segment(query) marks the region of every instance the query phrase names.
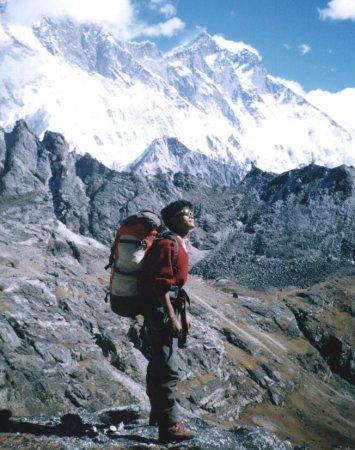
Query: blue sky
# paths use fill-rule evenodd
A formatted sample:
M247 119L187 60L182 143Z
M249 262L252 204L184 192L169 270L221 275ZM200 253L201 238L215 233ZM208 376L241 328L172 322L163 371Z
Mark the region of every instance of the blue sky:
M0 5L6 1L8 21L29 25L44 15L55 17L65 16L80 22L92 21L107 27L118 39L131 40L148 39L155 42L163 52L196 36L202 29L212 34L221 34L226 40L241 41L255 47L262 56L264 65L270 74L299 83L305 92L317 89L334 93L349 88L355 88L355 0L59 0L0 0Z
M171 17L179 18L183 25L170 37L149 37L158 44L160 50L167 50L196 34L199 29L204 29L211 34L221 34L228 40L242 41L254 47L258 50L269 73L287 79L297 81L306 91L320 89L335 92L348 87L355 87L355 0L173 0L169 1L159 0L142 1L135 2L142 20L152 24L160 20L163 6L168 13L170 4Z

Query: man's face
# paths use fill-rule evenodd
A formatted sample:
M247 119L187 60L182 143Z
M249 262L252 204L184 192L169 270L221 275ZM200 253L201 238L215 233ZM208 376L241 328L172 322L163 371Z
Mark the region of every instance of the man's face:
M187 233L195 227L194 216L193 212L189 207L185 207L180 211L171 219L171 223L174 225L174 229L179 233L179 232L187 234Z

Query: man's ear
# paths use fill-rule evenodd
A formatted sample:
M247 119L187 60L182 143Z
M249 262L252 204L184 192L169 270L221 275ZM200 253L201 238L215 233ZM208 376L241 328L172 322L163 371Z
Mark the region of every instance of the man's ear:
M178 225L179 217L180 216L178 216L170 218L168 228L172 231L176 231L176 226Z

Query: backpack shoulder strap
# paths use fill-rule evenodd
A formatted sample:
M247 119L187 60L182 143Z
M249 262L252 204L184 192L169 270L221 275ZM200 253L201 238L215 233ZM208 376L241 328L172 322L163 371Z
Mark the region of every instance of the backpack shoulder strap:
M115 249L119 239L119 235L117 232L115 238L113 245L111 246L109 259L108 263L105 267L105 270L109 269L107 268L112 268L113 265L115 261Z
M157 240L161 240L166 239L170 240L173 244L174 248L174 256L172 264L173 266L173 271L175 275L179 272L177 262L178 262L179 248L177 241L172 232L167 231L159 235L156 239Z

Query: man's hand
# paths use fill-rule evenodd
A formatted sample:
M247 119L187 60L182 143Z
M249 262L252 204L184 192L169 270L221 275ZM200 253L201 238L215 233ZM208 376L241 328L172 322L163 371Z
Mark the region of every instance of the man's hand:
M169 316L169 319L170 325L173 335L173 337L180 337L182 334L182 327L180 322L177 318L175 314L171 316Z
M173 337L181 337L182 333L182 326L176 315L170 299L169 292L167 292L159 298L159 299L165 310L169 318L169 322Z
M186 312L186 322L187 330L190 330L192 327L192 321L189 315Z

